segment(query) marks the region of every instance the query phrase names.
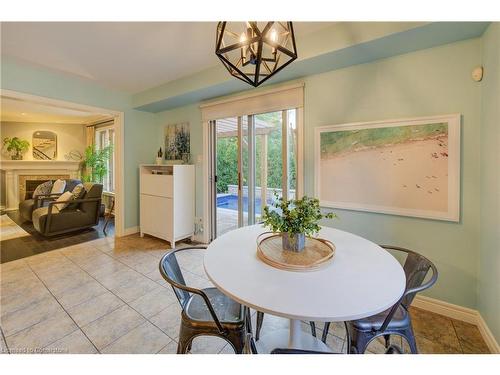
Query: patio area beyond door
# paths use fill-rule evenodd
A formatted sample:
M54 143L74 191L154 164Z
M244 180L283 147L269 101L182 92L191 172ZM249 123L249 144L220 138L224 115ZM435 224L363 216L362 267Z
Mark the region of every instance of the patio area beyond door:
M265 206L273 203L277 197L295 198L297 183L297 109L226 118L209 122L210 129L211 183L211 235L212 239L234 229L259 222Z

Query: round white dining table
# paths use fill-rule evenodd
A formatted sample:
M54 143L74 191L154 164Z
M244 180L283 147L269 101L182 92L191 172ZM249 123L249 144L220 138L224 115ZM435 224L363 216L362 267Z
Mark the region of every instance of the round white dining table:
M244 305L262 312L290 319L289 330L274 331L263 335L257 343L260 352L270 352L273 348L284 347L325 351L330 350L322 342L301 329L301 320L330 322L354 320L374 315L389 308L397 302L404 292L406 280L404 272L399 262L388 252L373 242L351 233L323 226L317 236L331 241L337 247L334 258L318 270L306 272L289 271L275 268L265 263L257 257L257 236L267 230L261 225L257 224L230 231L214 240L208 247L204 259L205 271L214 285L226 295Z

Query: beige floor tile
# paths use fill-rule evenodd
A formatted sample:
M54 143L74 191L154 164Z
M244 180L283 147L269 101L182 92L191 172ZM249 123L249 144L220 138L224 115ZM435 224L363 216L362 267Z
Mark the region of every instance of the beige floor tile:
M92 280L74 288L67 290L59 296L57 298L58 300L65 309L69 309L86 301L103 294L107 292L107 289L97 282Z
M8 348L4 338L4 333L3 335L2 330L0 326L0 354L7 354L8 352Z
M216 354L220 352L228 343L227 341L221 338L213 336L198 336L193 339L190 354Z
M95 346L100 350L141 324L145 321L143 317L132 309L125 305L110 313L87 325L82 327L82 330Z
M88 274L83 271L79 271L60 277L50 278L43 280L45 284L51 292L57 299L61 296L67 291L78 287L83 284L84 284L93 280Z
M65 312L61 312L54 315L49 319L40 322L13 335L6 337L7 344L11 353L16 352L20 352L21 353L27 350L38 350L58 340L72 332L78 328L76 325Z
M181 309L178 303L171 305L166 309L148 319L170 337L175 340L178 337L179 333L181 318Z
M489 353L489 349L484 340L477 326L467 323L456 320L452 320L453 325L464 353L475 353L480 354Z
M44 348L44 353L51 354L93 354L98 352L94 346L83 333L80 329L79 329L51 344Z
M43 299L36 303L28 305L22 309L11 312L12 313L3 314L0 321L3 331L6 336L12 335L42 321L46 320L58 313L62 313L63 309L52 296Z
M104 353L127 354L153 354L158 352L173 340L165 334L159 329L147 321L132 330L104 348L101 352Z
M129 268L125 268L117 267L119 268L117 272L111 273L105 275L99 276L94 276L102 285L111 290L115 289L119 287L124 284L140 280L145 277L144 276L133 270Z
M177 341L173 340L172 340L163 348L157 353L160 354L177 354L177 345L178 345Z
M420 354L462 354L462 351L459 349L445 345L435 341L428 340L427 338L416 336L417 347Z
M106 264L115 262L117 261L113 258L101 252L100 252L91 258L87 258L81 261L78 265L80 267L84 270L88 272L89 271L97 269L105 265Z
M102 317L124 305L123 301L110 292L105 293L73 307L68 310L68 312L75 321L80 327L84 326Z
M445 345L454 348L458 351L460 351L460 345L451 320L443 316L412 307L410 310L413 328L416 336L423 337L438 344Z
M2 314L9 313L13 311L21 309L31 304L36 303L45 298L51 296L50 292L45 287L42 283L36 282L27 287L24 287L20 285L17 291L13 289L8 291L4 288L0 289L0 302Z
M29 270L29 266L28 265L23 258L18 260L12 261L1 264L0 265L0 275L4 276L10 272L16 271L25 272Z
M112 292L127 303L129 303L146 294L150 292L158 287L157 283L149 279L142 275L141 277L124 284L123 284L116 288L112 289Z
M101 264L97 265L95 268L87 269L86 272L99 281L110 278L110 276L117 272L128 270L131 271L129 267L118 261L114 260L112 262L108 262Z
M327 337L326 344L333 352L338 353L345 353L348 347L344 347L344 340L334 335L328 334ZM320 338L320 336L317 337Z
M143 295L129 304L133 308L146 318L149 318L155 315L164 310L169 306L174 303L179 303L173 291L162 286L158 286L147 294Z

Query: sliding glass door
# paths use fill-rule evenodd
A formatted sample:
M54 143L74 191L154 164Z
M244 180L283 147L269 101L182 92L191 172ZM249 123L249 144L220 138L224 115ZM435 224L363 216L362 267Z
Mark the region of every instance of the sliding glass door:
M297 114L295 109L227 118L209 122L210 130L209 144L211 167L209 171L211 179L211 237L214 238L234 229L259 222L265 206L273 203L276 197L295 198L297 182Z

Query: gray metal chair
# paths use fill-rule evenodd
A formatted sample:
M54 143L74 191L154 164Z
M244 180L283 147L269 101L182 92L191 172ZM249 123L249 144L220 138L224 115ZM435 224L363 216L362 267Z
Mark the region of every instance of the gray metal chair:
M159 266L160 272L163 277L172 287L182 308L181 321L177 353L182 355L191 349L192 340L198 336L208 335L221 337L231 344L236 353L242 353L245 345L245 309L238 303L223 294L216 288L197 289L187 286L176 258L176 252L195 249L202 250L207 247L188 247L174 250L169 252L162 257Z
M396 304L389 309L373 316L354 321L346 322L347 335L350 343L348 347L349 353L364 353L367 347L372 341L378 337L383 336L385 340L386 351L401 353L401 348L390 344L390 335L399 335L406 339L410 347L411 353L418 353L409 313L408 309L417 293L427 289L434 285L437 280L438 274L437 269L433 263L425 257L413 251L399 247L393 246L381 245L384 249L397 251L406 253L406 258L403 267L406 277L406 286L404 294ZM330 324L326 323L323 331L322 340L326 342L326 339ZM430 279L424 283L428 270L432 268L432 275Z

